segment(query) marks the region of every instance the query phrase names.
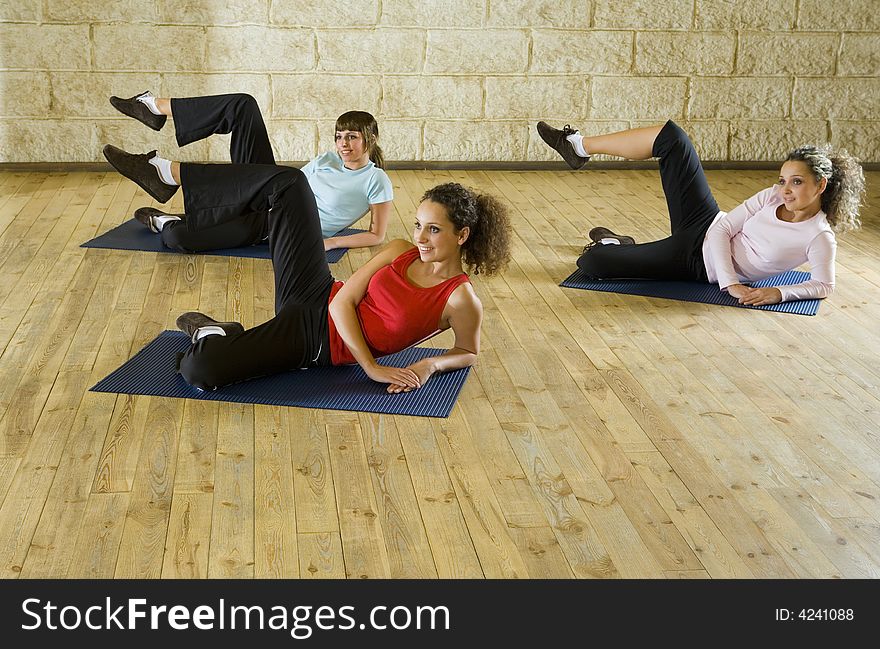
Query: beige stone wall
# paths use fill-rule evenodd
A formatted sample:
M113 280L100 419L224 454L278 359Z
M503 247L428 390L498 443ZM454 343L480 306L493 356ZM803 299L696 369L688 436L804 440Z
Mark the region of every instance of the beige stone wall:
M877 0L401 0L294 1L285 0L0 0L0 162L97 161L102 143L111 142L134 150L156 147L174 158L224 160L228 153L222 137L177 151L171 127L157 134L115 113L105 99L111 94L128 96L149 88L163 97L239 91L254 94L264 112L279 160L305 160L331 145L333 119L341 112L358 107L379 117L384 148L390 160L463 161L552 160L552 153L535 139L534 122L573 123L588 134L674 118L691 132L703 157L714 160L772 160L802 141L826 140L846 146L866 161L880 162L880 17Z

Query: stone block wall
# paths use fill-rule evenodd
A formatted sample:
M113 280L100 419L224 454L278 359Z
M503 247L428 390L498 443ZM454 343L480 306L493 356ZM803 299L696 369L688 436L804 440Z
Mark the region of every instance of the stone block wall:
M134 149L159 146L163 153L186 160L225 160L228 142L221 137L177 151L170 126L157 134L115 113L106 100L111 93L126 97L149 88L160 96L181 96L239 91L254 95L265 113L278 160L305 160L332 145L333 119L344 110L363 109L376 114L389 161L519 161L555 159L537 139L534 122L572 123L588 134L673 118L690 131L705 160L775 160L799 142L822 140L844 145L867 161L880 162L880 14L876 0L551 0L364 0L295 2L283 0L0 0L0 162L85 162L101 160L100 147L106 141Z

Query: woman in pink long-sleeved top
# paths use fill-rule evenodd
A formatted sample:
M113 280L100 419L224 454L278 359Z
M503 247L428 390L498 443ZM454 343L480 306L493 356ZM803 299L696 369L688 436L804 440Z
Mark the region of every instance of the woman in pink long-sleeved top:
M670 238L636 245L632 237L618 235L604 227L593 228L589 234L591 240L576 263L588 275L600 279L627 278L704 281L717 284L744 305L763 305L792 300L826 297L834 289L835 233L859 228L858 212L864 190L864 175L858 160L843 151L832 152L830 147L803 146L791 152L780 169L778 182L748 199L728 213L720 211L708 185L694 146L682 129L669 120L667 124L586 138L566 125L561 131L539 121L537 133L575 169L582 168L593 154L607 154L633 159L659 158L661 178L671 220ZM795 285L752 289L746 284L793 269L808 262L812 279Z

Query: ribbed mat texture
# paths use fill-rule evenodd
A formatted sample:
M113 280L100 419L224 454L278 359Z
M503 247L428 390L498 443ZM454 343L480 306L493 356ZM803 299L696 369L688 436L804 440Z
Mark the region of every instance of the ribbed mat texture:
M121 367L92 387L91 391L300 407L447 418L469 373L469 368L434 375L423 387L408 393L388 394L385 385L373 382L358 365L314 368L293 371L251 380L210 391L202 391L189 385L176 371L177 353L186 351L190 344L189 336L179 331L165 331ZM423 358L441 354L446 350L430 348L411 348L378 360L381 364L403 367Z
M131 219L95 238L83 243L81 247L127 250L133 250L164 253L191 254L203 254L207 255L266 259L270 259L268 243L236 248L207 251L203 253L185 253L165 247L162 243L160 236L153 232L135 219ZM337 263L346 253L348 248L338 248L326 252L328 263ZM348 228L338 233L337 236L344 236L365 231L360 229Z
M804 315L816 315L821 300L813 299L785 302L773 305L749 306L739 304L735 298L720 290L716 284L684 281L634 280L596 280L586 277L579 268L559 285L563 287L618 293L721 305ZM789 271L782 274L753 283L753 287L765 287L796 284L810 279L810 273L798 271Z

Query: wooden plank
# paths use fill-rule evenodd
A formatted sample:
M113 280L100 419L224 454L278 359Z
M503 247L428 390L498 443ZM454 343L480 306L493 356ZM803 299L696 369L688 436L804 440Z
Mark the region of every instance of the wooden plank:
M631 547L622 546L619 552L632 558L633 562L614 556L615 563L632 564L636 569L645 568L655 576L660 575L660 566L650 561L640 566L641 558L654 554L666 570L696 567L698 563L690 550L637 476L633 476L626 458L616 449L596 437L595 432L606 430L597 417L592 418L595 428L582 426L582 419L591 417L582 403L582 395L567 373L556 364L553 352L544 340L544 331L555 328L551 322L539 330L525 316L529 302L540 300L525 287L518 307L500 306L510 323L510 329L496 328L495 335L502 339L506 349L513 349L519 346L511 333L515 331L526 351L523 359L517 353L508 353L507 369L515 379L518 390L542 433L542 439L552 444L552 455L566 462L566 474L574 476L592 474L594 483L602 482L602 478L581 446L581 441L588 453L603 460L606 479L615 495L609 499L604 493L594 497L595 488L589 487L578 495L592 506L586 511L590 516L604 519L596 527L600 530L611 528L622 529L615 537L634 540ZM567 419L556 405L558 399L578 414ZM547 376L552 388L551 390L542 379ZM626 515L639 525L634 529ZM581 447L580 456L572 451ZM638 541L640 535L645 545ZM626 514L619 507L627 508Z
M254 536L255 558L254 577L259 578L296 578L300 576L297 527L294 493L294 468L290 460L291 454L290 432L286 415L287 408L256 405L254 409L255 424L254 511Z
M246 404L224 403L219 416L215 478L208 575L212 578L252 578L254 574L254 430L253 406Z
M683 570L681 571L665 571L664 575L668 579L711 579L710 575L704 570Z
M512 527L510 533L516 546L520 549L520 553L526 566L529 578L536 579L566 579L573 578L574 574L561 550L559 543L553 530L549 527Z
M780 505L767 491L759 489L745 489L739 495L740 499L751 513L756 523L779 554L799 578L841 578L840 572L815 543L809 534L802 530Z
M334 417L327 423L327 434L333 471L341 538L347 577L364 579L371 578L386 578L390 576L391 570L386 548L387 542L378 515L378 508L372 488L360 427L356 416L339 415Z
M325 428L318 425L318 414L315 410L291 408L287 412L291 441L291 460L295 469L294 480L294 498L296 505L297 529L299 533L310 533L339 531L339 524L334 489L333 475Z
M89 376L83 372L69 372L58 377L43 414L34 428L31 441L27 446L0 510L0 575L7 578L17 577L22 569L49 492L62 456L69 432L69 425L75 413Z
M95 393L85 393L74 416L69 414L69 432L51 487L46 495L38 523L20 575L25 578L64 578L73 562L74 543L89 503L89 495L103 440L112 412L115 395ZM83 388L92 381L81 382Z
M89 497L85 513L70 561L67 577L74 579L109 579L114 577L124 527L127 522L127 512L129 505L130 493L109 493L99 494L91 493Z
M101 451L91 490L95 493L126 492L131 490L137 472L144 429L135 423L145 419L151 406L151 399L132 395L117 395L112 416Z
M154 401L150 398L121 395L117 401L112 422L108 430L93 488L94 492L129 491L134 481L143 438L144 422ZM169 255L156 255L145 302L136 306L143 307L129 349L135 354L164 329L173 294L174 282L177 272L176 264L168 260ZM118 298L127 307L133 306L141 292L140 288L146 279L134 263L132 268L136 274L130 293L122 292Z
M196 400L185 400L184 411L178 453L174 490L176 494L185 493L210 493L214 491L219 412L222 406L219 402Z
M431 421L435 438L448 468L453 486L484 574L490 578L523 578L527 576L527 569L517 547L511 537L496 497L477 454L471 443L467 423L456 409L448 419Z
M494 404L481 388L484 382L481 378L484 371L480 364L473 371L474 377L467 381L459 398L457 405L468 424L472 441L489 479L507 524L510 528L547 527L548 522L522 468L515 455L493 408ZM528 536L513 536L514 540ZM525 551L520 545L520 554ZM498 374L491 374L496 380Z
M21 458L2 458L0 461L0 505L2 505L14 478L16 472L21 463Z
M483 572L461 510L457 495L451 482L431 428L416 418L400 417L396 421L400 441L406 458L437 572L440 578L466 578L483 577Z
M843 578L856 578L863 579L880 577L880 551L877 546L869 546L862 544L858 538L847 526L846 521L854 519L837 519L831 516L806 492L786 488L768 489L768 493L776 501L833 564Z
M256 323L253 318L254 304L254 286L253 259L233 258L229 258L226 318L231 321L241 322L246 328L254 327Z
M306 533L298 534L297 544L300 562L300 576L305 579L344 579L346 574L341 541L338 531L330 532Z
M866 513L860 503L837 484L805 453L785 435L789 425L807 431L812 423L772 391L767 391L749 367L714 338L694 319L685 313L650 307L649 313L669 322L673 332L664 336L665 342L678 359L687 359L687 366L699 381L723 397L724 403L716 408L727 413L736 413L736 419L745 425L737 431L723 434L748 439L754 450L744 449L745 456L760 466L764 474L755 476L759 482L774 486L782 479L807 491L836 516L857 516ZM784 470L774 471L772 475L766 473L768 464L784 466ZM743 475L731 476L732 483L744 482ZM750 431L761 431L759 435L753 435ZM765 458L774 458L768 463ZM722 421L729 417L722 415Z
M165 549L165 542L171 506L180 424L183 412L183 400L177 399L148 397L141 399L149 404L140 431L143 442L133 483L114 576L118 578L157 578L161 576Z
M629 453L633 468L637 470L689 544L710 576L714 578L754 578L752 572L719 528L659 452Z
M377 513L385 538L391 578L431 578L437 575L406 461L399 439L393 417L360 413L358 417L364 440L365 448L377 509Z
M576 500L569 485L552 456L542 448L539 440L540 434L534 425L504 424L505 431L522 466L528 473L529 480L539 497L561 550L575 576L579 578L608 578L621 576L615 562ZM660 568L646 555L647 569L656 576Z
M193 579L206 578L208 574L208 556L210 540L213 499L211 493L181 493L175 492L172 499L161 573L162 579Z

